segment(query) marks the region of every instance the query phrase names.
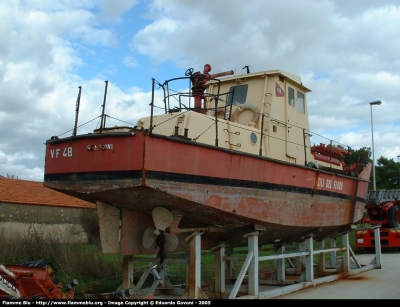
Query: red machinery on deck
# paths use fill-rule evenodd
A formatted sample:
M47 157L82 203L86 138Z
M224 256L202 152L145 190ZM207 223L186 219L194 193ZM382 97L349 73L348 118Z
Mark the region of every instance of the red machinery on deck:
M380 238L381 248L400 248L400 228L398 223L400 203L400 190L380 190L378 191L369 191L367 195L366 209L367 217L364 217L361 222L363 224L369 224L372 226L381 226L380 230ZM374 229L364 229L366 228L356 230L356 247L364 249L371 249L375 247Z

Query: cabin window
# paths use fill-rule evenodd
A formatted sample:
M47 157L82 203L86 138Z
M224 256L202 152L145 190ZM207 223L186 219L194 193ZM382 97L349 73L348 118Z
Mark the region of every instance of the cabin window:
M290 106L294 107L295 105L295 93L294 89L289 87L288 90L288 100L289 98L288 102Z
M244 104L246 101L248 89L248 85L246 84L247 85L234 86L230 88L229 92L227 105L232 105L232 103L235 105Z
M298 101L297 106L298 112L302 114L305 114L305 101L304 97L305 98L303 93L299 92L297 92L297 103Z
M305 114L305 95L297 90L297 94L294 89L290 87L288 87L288 104L293 107L295 107L296 106L296 102L297 100L297 111L302 114Z

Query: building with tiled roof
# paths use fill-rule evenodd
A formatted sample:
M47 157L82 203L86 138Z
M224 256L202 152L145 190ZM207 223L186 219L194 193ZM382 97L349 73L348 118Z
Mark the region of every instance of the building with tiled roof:
M95 204L78 199L45 187L44 188L43 182L30 181L15 179L0 178L0 202L24 204L31 205L52 206L64 207L85 208L95 209L96 205Z
M98 236L98 231L96 205L44 187L43 182L30 181L0 177L0 234L3 239L16 240L28 237L34 235L38 235L44 238L58 240L62 243L87 243L95 241L97 244Z

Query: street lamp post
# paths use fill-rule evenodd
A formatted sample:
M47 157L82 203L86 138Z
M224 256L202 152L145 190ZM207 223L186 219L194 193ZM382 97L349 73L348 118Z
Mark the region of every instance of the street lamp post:
M381 104L381 100L377 100L369 103L370 105L371 123L372 141L372 164L373 182L373 189L375 192L376 188L375 171L375 167L374 150L374 138L373 127L372 110L372 106L375 105L379 105Z

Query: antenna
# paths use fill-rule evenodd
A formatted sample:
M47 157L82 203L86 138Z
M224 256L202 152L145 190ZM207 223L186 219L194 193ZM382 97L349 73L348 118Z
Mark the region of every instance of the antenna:
M249 67L251 67L247 65L245 66L241 69L245 69L246 67L247 73L248 75L250 72Z

